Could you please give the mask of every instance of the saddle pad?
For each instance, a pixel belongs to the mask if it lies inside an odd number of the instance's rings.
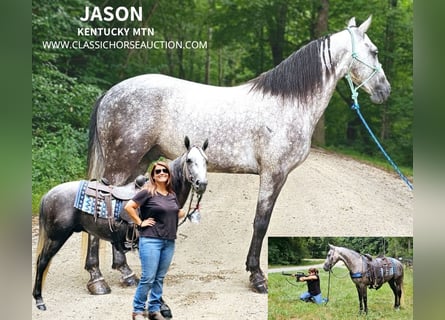
[[[74,203],[74,207],[86,213],[93,215],[95,214],[95,208],[97,211],[97,216],[101,218],[107,218],[107,207],[105,201],[99,201],[94,197],[90,196],[85,193],[89,183],[89,181],[81,180],[79,186]],[[112,210],[115,220],[120,220],[120,213],[123,207],[123,201],[112,197],[111,202]]]

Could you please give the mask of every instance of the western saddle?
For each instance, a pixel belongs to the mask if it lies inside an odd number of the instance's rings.
[[[365,259],[364,260],[367,266],[367,275],[370,280],[369,288],[378,290],[382,286],[385,281],[385,277],[387,277],[394,274],[394,270],[392,262],[390,258],[383,256],[379,256],[375,258],[368,254],[364,254]]]

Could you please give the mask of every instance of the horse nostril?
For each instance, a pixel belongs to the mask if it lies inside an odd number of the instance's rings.
[[[202,181],[198,180],[196,181],[196,185],[197,189],[201,192],[204,192],[206,190],[207,182],[208,181]]]

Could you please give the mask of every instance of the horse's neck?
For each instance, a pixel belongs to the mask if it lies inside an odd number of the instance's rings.
[[[323,40],[326,43],[322,46],[322,50],[320,59],[322,59],[323,71],[320,89],[317,94],[313,95],[310,99],[309,103],[310,107],[309,110],[312,110],[312,114],[311,118],[314,128],[326,109],[335,91],[337,84],[347,73],[352,60],[352,44],[349,33],[346,30],[330,35],[330,40],[327,38]]]
[[[187,180],[185,176],[183,171],[184,169],[182,163],[182,156],[173,160],[170,164],[170,169],[173,174],[173,179],[172,184],[180,205],[182,207],[185,203],[188,197],[189,193],[191,189],[191,184]]]
[[[337,82],[345,76],[348,71],[353,58],[352,57],[352,40],[350,35],[347,30],[343,30],[332,35],[331,46],[332,61],[336,61],[335,68],[335,78]]]
[[[363,268],[363,262],[360,254],[359,253],[349,249],[343,248],[339,251],[340,260],[342,260],[350,272],[354,273],[359,272],[361,272]]]

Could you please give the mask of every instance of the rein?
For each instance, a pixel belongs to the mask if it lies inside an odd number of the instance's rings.
[[[398,174],[402,180],[406,183],[410,190],[413,190],[413,186],[406,176],[404,175],[396,164],[387,153],[373,132],[364,118],[360,111],[360,107],[358,103],[358,89],[362,86],[379,72],[381,71],[381,65],[373,66],[368,64],[359,58],[357,53],[355,50],[355,39],[353,34],[349,26],[347,29],[351,37],[352,43],[352,60],[349,66],[349,69],[345,77],[349,85],[351,91],[351,95],[353,102],[351,109],[355,110],[358,116],[378,147],[387,160]],[[365,65],[373,70],[369,77],[364,80],[361,84],[355,87],[351,76],[351,67],[355,60]]]
[[[192,212],[192,205],[194,194],[195,193],[193,187],[192,189],[192,194],[190,199],[189,206],[187,213],[183,219],[178,225],[178,227],[180,226],[196,212],[199,208],[200,202],[202,198],[202,194],[198,194],[198,201]]]
[[[298,285],[291,282],[286,278],[285,280],[291,285],[293,286],[300,287]]]

